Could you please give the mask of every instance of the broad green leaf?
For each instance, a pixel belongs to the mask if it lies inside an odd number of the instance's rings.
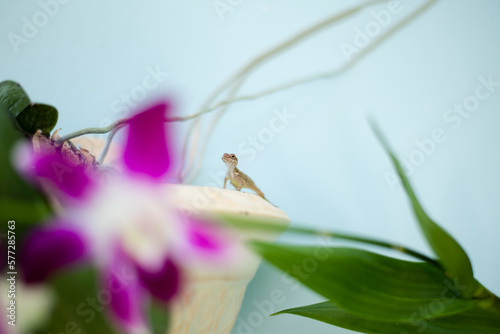
[[[464,297],[469,298],[472,296],[478,287],[474,278],[471,263],[466,253],[456,240],[428,216],[420,204],[406,176],[400,163],[393,153],[379,128],[372,121],[372,127],[379,140],[390,157],[406,192],[410,200],[416,217],[427,241],[437,256],[450,277],[457,281],[461,285],[467,286],[463,291]]]
[[[457,298],[458,292],[448,278],[441,269],[428,263],[403,261],[362,250],[349,248],[313,247],[274,245],[261,242],[254,242],[252,247],[268,261],[293,277],[308,287],[344,308],[355,314],[362,315],[368,318],[398,321],[403,321],[416,313],[416,319],[427,316],[419,310],[432,310],[433,303],[442,301],[442,308],[430,313],[435,317],[458,312],[476,305],[476,301]]]
[[[168,332],[169,324],[169,313],[168,308],[166,305],[159,303],[153,300],[150,306],[150,318],[152,330],[152,334],[165,334]]]
[[[388,334],[404,334],[415,333],[438,334],[491,334],[500,333],[500,318],[496,317],[492,314],[480,308],[475,307],[455,314],[436,318],[422,319],[416,319],[410,316],[407,320],[395,322],[371,319],[347,311],[339,307],[332,302],[325,302],[316,304],[284,310],[277,313],[274,315],[285,314],[293,314],[317,320],[333,325],[355,331],[365,333]]]
[[[111,334],[116,333],[108,321],[106,308],[109,302],[103,291],[105,290],[97,284],[98,280],[98,276],[96,270],[89,268],[80,268],[82,269],[67,271],[60,274],[52,280],[52,285],[56,293],[57,300],[50,319],[47,323],[45,328],[40,329],[37,333],[69,333],[92,334]]]
[[[28,96],[21,86],[17,83],[9,80],[7,81],[0,82],[0,106],[4,108],[14,117],[15,117],[25,108],[30,104],[30,100]]]
[[[38,129],[42,130],[43,135],[49,136],[51,131],[55,126],[57,122],[58,118],[58,111],[53,106],[42,104],[34,103],[27,106],[22,112],[17,115],[16,120],[20,127],[22,129],[29,134],[34,134]]]

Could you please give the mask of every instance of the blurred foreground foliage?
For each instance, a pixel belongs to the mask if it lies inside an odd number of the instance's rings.
[[[45,137],[49,137],[58,120],[58,112],[53,106],[37,103],[32,103],[25,91],[18,83],[11,81],[2,81],[0,85],[0,231],[2,237],[7,235],[7,221],[15,221],[16,263],[9,263],[9,271],[15,271],[19,267],[22,256],[22,244],[30,229],[47,221],[52,216],[52,209],[44,193],[20,177],[14,167],[16,147],[24,142],[30,142],[36,131],[40,129]],[[54,292],[55,302],[48,318],[41,324],[33,324],[31,333],[62,333],[77,332],[83,334],[104,334],[117,333],[106,312],[96,300],[99,292],[96,284],[99,279],[96,268],[86,266],[54,276],[46,287]],[[151,303],[148,310],[153,332],[164,334],[168,327],[168,315],[163,306]],[[2,253],[7,255],[7,243],[1,241]],[[2,270],[7,264],[7,259],[3,254],[1,259]]]

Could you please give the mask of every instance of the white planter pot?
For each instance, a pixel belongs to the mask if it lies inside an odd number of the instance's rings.
[[[187,271],[185,286],[180,295],[173,303],[171,310],[171,334],[192,334],[203,333],[226,334],[230,333],[240,309],[247,285],[254,276],[260,261],[256,255],[247,250],[241,257],[239,266],[228,269],[209,272],[203,269],[192,268]],[[285,227],[291,222],[285,213],[257,195],[230,190],[216,188],[181,185],[177,185],[168,191],[180,209],[198,213],[230,213],[258,217],[271,218]],[[262,240],[272,241],[277,238],[277,234],[268,233],[264,235],[251,235]],[[242,238],[250,237],[247,235]]]

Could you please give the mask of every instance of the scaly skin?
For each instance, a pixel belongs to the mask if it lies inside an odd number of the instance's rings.
[[[258,195],[267,200],[264,195],[260,190],[255,184],[252,179],[242,172],[237,168],[238,160],[236,156],[232,154],[225,153],[222,157],[223,162],[225,163],[228,169],[224,181],[224,185],[223,187],[225,190],[227,181],[230,180],[230,182],[239,192],[243,188],[247,188],[255,191]]]

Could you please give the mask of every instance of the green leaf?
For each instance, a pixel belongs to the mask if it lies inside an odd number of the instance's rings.
[[[15,123],[11,116],[5,111],[5,107],[0,106],[0,221],[16,220],[17,224],[31,224],[36,223],[44,219],[50,214],[50,210],[44,197],[35,189],[22,180],[12,167],[12,149],[14,145],[25,139],[15,128]]]
[[[288,220],[269,217],[244,216],[240,214],[230,214],[226,213],[224,214],[217,214],[215,218],[220,221],[238,230],[245,232],[245,236],[250,237],[254,237],[267,239],[271,235],[279,235],[289,229],[290,220]]]
[[[389,249],[406,254],[415,258],[435,265],[440,266],[438,262],[414,250],[392,243],[380,240],[354,235],[344,233],[313,229],[307,227],[293,226],[288,226],[289,222],[284,222],[283,220],[273,219],[266,217],[250,217],[232,214],[218,214],[217,218],[232,227],[245,232],[245,237],[263,241],[269,240],[269,236],[282,234],[285,230],[288,232],[300,234],[305,236],[326,237],[353,241],[366,244],[373,245]]]
[[[254,242],[252,247],[268,261],[313,290],[351,312],[368,318],[395,321],[405,320],[414,314],[416,320],[430,315],[420,310],[428,310],[431,316],[441,316],[458,312],[476,305],[477,301],[456,298],[458,292],[442,270],[428,263],[403,261],[362,250],[349,248],[313,247],[274,245],[261,242]],[[439,303],[439,309],[433,309],[434,303]]]
[[[21,224],[32,225],[40,222],[50,215],[50,208],[41,196],[38,198],[36,197],[32,200],[18,199],[3,197],[0,198],[0,216],[4,221],[8,219],[13,220]],[[35,191],[34,189],[30,189],[30,191]]]
[[[152,329],[152,334],[165,334],[168,332],[169,324],[169,315],[168,308],[163,304],[153,301],[152,302],[150,308],[150,318]]]
[[[22,111],[30,104],[30,100],[28,96],[21,86],[17,83],[13,81],[4,81],[0,83],[0,106],[4,108],[14,117],[16,117]]]
[[[473,308],[454,314],[437,318],[421,319],[409,318],[405,321],[394,322],[388,321],[370,319],[363,316],[354,314],[339,307],[332,302],[324,302],[307,306],[289,309],[278,312],[274,315],[285,314],[293,314],[317,320],[333,325],[355,331],[365,333],[390,334],[422,333],[431,334],[447,334],[451,333],[460,334],[491,334],[500,333],[500,319],[480,308]]]
[[[30,134],[34,134],[39,128],[44,135],[48,136],[57,123],[58,117],[58,113],[57,109],[49,105],[33,103],[27,106],[22,112],[17,115],[16,119],[21,129]]]
[[[57,275],[52,281],[52,285],[56,293],[57,300],[51,316],[45,327],[39,330],[38,333],[69,333],[92,334],[108,334],[117,333],[108,322],[107,313],[105,309],[109,302],[102,291],[106,291],[97,284],[98,280],[97,270],[88,267],[75,270],[71,270]]]
[[[412,205],[414,213],[427,241],[437,256],[450,277],[454,279],[458,284],[467,286],[463,291],[463,296],[470,299],[478,287],[474,278],[471,263],[466,253],[456,240],[428,216],[420,204],[406,176],[400,163],[393,153],[388,143],[380,130],[374,122],[372,122],[372,127],[379,140],[389,155]]]
[[[0,105],[0,222],[0,250],[3,254],[7,254],[7,244],[3,238],[7,236],[8,228],[7,221],[14,220],[16,223],[16,240],[20,244],[26,234],[34,224],[40,223],[44,220],[51,214],[51,210],[46,200],[42,194],[22,180],[12,167],[11,158],[12,149],[15,144],[25,139],[14,127],[15,123],[12,116],[7,112],[5,106]]]

